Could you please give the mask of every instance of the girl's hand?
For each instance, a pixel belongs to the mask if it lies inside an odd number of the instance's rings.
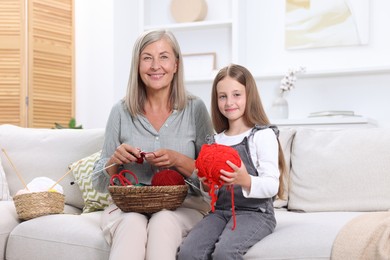
[[[225,185],[230,185],[234,184],[239,185],[245,189],[250,191],[251,183],[251,179],[249,174],[248,173],[244,163],[241,160],[241,167],[239,167],[230,161],[225,162],[233,169],[233,173],[225,170],[221,170],[220,172],[221,174],[220,179],[225,182]]]

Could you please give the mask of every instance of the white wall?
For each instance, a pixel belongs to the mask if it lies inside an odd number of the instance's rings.
[[[390,22],[387,12],[390,8],[390,0],[372,0],[370,9],[371,23],[370,43],[366,46],[356,47],[328,48],[287,52],[282,48],[283,0],[272,1],[264,0],[239,0],[246,3],[246,21],[248,33],[246,44],[247,57],[243,59],[256,77],[264,105],[268,109],[276,95],[280,79],[289,67],[301,65],[307,66],[308,73],[298,77],[296,88],[288,94],[290,109],[290,118],[305,118],[311,112],[322,110],[353,110],[358,114],[376,119],[380,126],[390,126],[390,118],[387,114],[390,109],[390,104],[387,100],[390,96],[390,36],[386,27]],[[76,6],[76,82],[77,94],[76,120],[86,128],[104,127],[112,105],[125,95],[130,65],[130,60],[133,43],[139,33],[138,14],[138,1],[118,0],[113,1],[97,0],[75,0]],[[211,82],[193,82],[187,84],[188,90],[202,98],[209,108]]]
[[[76,120],[78,124],[82,124],[84,128],[104,127],[105,123],[113,103],[114,91],[114,57],[113,53],[114,45],[114,35],[113,30],[114,26],[113,13],[113,5],[111,1],[101,0],[75,0],[75,47],[76,57],[75,61],[76,65]]]
[[[133,14],[140,8],[137,6],[138,1],[130,0],[115,0],[114,11],[114,22],[113,26],[114,36],[113,35],[114,43],[113,57],[114,59],[114,91],[113,95],[114,101],[121,99],[125,95],[127,82],[128,82],[133,45],[135,40],[139,36],[138,16]]]

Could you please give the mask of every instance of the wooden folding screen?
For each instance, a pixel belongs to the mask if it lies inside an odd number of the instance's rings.
[[[26,68],[25,35],[26,31],[25,24],[25,9],[24,0],[2,0],[0,3],[0,124],[7,123],[24,126],[27,123],[26,118],[26,109],[25,100],[27,88],[26,75]]]
[[[74,15],[74,0],[0,0],[0,123],[10,123],[22,126],[35,127],[52,127],[55,122],[65,124],[74,116]]]

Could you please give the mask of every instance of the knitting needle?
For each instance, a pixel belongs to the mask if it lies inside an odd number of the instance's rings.
[[[82,160],[80,160],[67,172],[56,182],[48,189],[49,191],[55,187],[61,180],[73,170],[76,166],[82,162]]]
[[[89,176],[107,169],[118,164],[114,163],[110,165],[94,172],[93,172],[87,176],[84,176],[83,178],[79,178],[82,179],[80,180],[88,178]],[[76,182],[72,182],[70,184],[72,185]]]
[[[202,190],[200,189],[190,182],[186,180],[184,180],[185,182],[194,188],[200,191]]]
[[[13,168],[17,175],[20,180],[24,186],[27,191],[29,191],[29,190],[26,184],[23,179],[19,173],[11,160],[8,155],[4,148],[2,148],[2,151],[5,155],[7,159]]]
[[[91,173],[91,175],[102,171],[107,169],[118,164],[114,163],[110,165],[101,169]]]

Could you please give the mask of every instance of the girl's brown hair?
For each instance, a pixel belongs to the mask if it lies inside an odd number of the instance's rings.
[[[245,112],[243,116],[245,121],[248,126],[253,127],[256,125],[270,125],[270,122],[266,114],[262,104],[255,80],[251,73],[245,67],[235,64],[231,64],[225,67],[220,70],[213,81],[211,97],[211,115],[213,124],[216,132],[220,133],[225,130],[229,129],[228,119],[219,111],[218,104],[217,84],[226,77],[229,77],[235,80],[244,86],[246,91],[246,103]],[[281,146],[278,137],[279,163],[280,176],[279,181],[280,184],[278,194],[279,198],[284,198],[284,178],[286,174],[286,164]]]

